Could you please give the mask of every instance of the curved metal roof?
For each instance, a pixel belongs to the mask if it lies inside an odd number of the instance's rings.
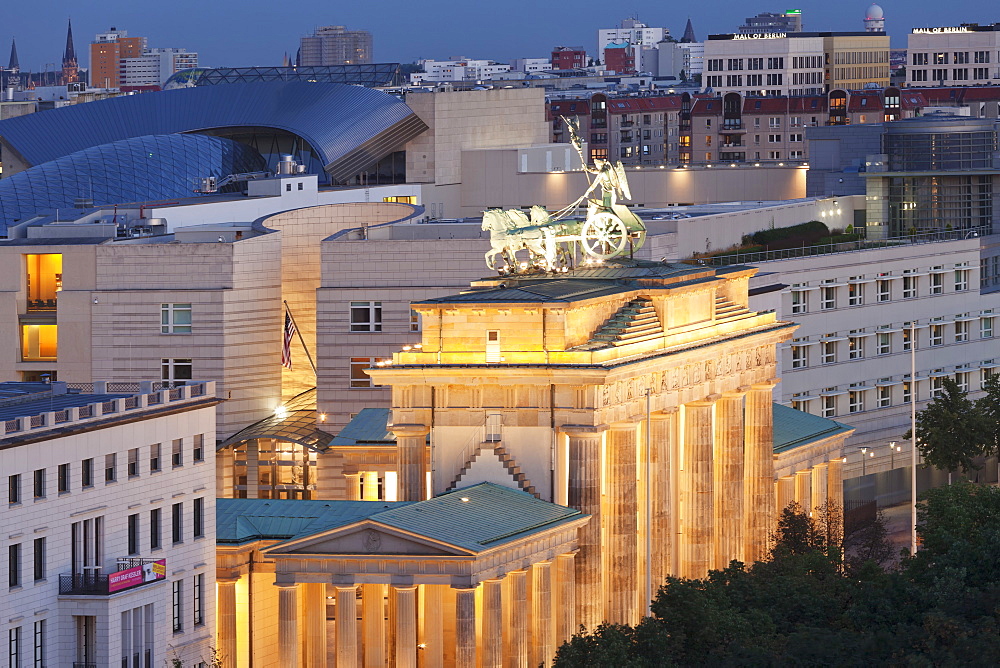
[[[346,84],[273,81],[197,87],[126,96],[60,108],[0,121],[0,139],[28,165],[35,166],[83,149],[143,135],[203,132],[231,128],[259,127],[283,130],[302,138],[313,148],[334,180],[345,180],[406,144],[428,128],[402,100],[377,90]]]
[[[193,185],[203,177],[265,170],[264,158],[249,146],[224,138],[196,135],[155,135],[137,137],[88,148],[53,160],[0,180],[0,235],[12,222],[28,218],[46,210],[73,207],[77,198],[90,199],[97,206],[131,202],[193,197]]]
[[[217,449],[222,450],[233,445],[250,440],[262,438],[271,438],[295,443],[319,452],[326,450],[334,436],[316,427],[317,410],[316,405],[316,388],[312,388],[286,401],[277,412],[259,421],[246,427],[218,444]]]

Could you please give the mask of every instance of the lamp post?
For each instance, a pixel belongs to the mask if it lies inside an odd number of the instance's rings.
[[[862,457],[861,456],[862,464],[862,476],[866,476],[866,461],[867,457],[874,457],[874,451],[870,452],[868,447],[861,447],[860,449]]]
[[[890,441],[891,464],[890,469],[894,469],[894,457],[896,453],[901,451],[901,446],[898,446],[895,441],[891,442]]]
[[[916,530],[917,514],[916,506],[917,500],[917,477],[916,470],[917,466],[916,403],[917,386],[916,381],[916,350],[917,346],[915,320],[910,322],[910,332],[911,372],[910,376],[911,390],[911,482],[911,555],[915,555],[917,548],[917,534]]]

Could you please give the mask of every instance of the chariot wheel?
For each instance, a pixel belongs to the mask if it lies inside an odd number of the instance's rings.
[[[629,234],[625,224],[614,214],[604,211],[595,214],[584,223],[581,233],[581,239],[584,251],[589,255],[596,258],[607,259],[620,255],[625,249]]]

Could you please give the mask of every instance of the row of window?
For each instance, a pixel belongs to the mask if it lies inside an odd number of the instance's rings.
[[[767,70],[784,69],[784,57],[758,57],[754,58],[731,58],[727,59],[719,58],[713,58],[707,59],[706,63],[707,71],[719,71],[734,70],[739,71],[744,69],[744,62],[746,65],[745,70]]]
[[[381,301],[351,301],[350,306],[350,332],[382,332],[382,310],[383,306]],[[410,311],[409,332],[421,332],[421,321],[420,314],[415,311]],[[603,149],[605,158],[607,149]]]
[[[32,667],[37,668],[44,668],[48,665],[46,658],[47,634],[47,622],[44,618],[33,622],[33,627],[16,626],[8,629],[8,665],[12,668],[18,668],[24,664],[22,659],[26,658],[24,643],[24,630],[26,627],[29,632],[33,632],[32,641]]]
[[[769,73],[767,74],[745,75],[745,85],[749,87],[774,86],[779,86],[783,85],[783,73]],[[744,87],[744,75],[730,75],[725,76],[725,85],[727,88]],[[706,86],[713,88],[721,88],[723,85],[723,75],[710,75],[706,77]]]
[[[47,468],[33,470],[31,477],[33,498],[37,500],[46,498],[48,490]],[[62,494],[71,492],[72,464],[64,463],[57,466],[56,483],[57,493]],[[109,453],[104,456],[103,480],[106,484],[118,481],[119,474],[118,453]],[[21,473],[8,476],[8,503],[12,505],[21,503],[23,497]],[[81,481],[83,489],[94,487],[96,478],[94,457],[81,460]],[[158,443],[148,446],[148,473],[154,473],[162,471],[162,444]],[[126,471],[128,478],[136,478],[141,474],[140,447],[128,450]],[[174,469],[185,465],[184,439],[174,439],[171,445],[170,464]],[[197,434],[192,438],[193,444],[191,451],[192,460],[196,463],[204,461],[204,434]]]
[[[970,52],[966,51],[959,52],[915,52],[911,54],[912,65],[948,65],[950,56],[952,64],[966,64],[970,63]],[[976,51],[972,52],[973,62],[979,64],[989,64],[991,61],[991,51]]]
[[[172,582],[171,597],[171,609],[172,629],[173,633],[180,633],[184,631],[184,581],[179,579]],[[197,574],[192,579],[192,620],[195,627],[204,624],[205,618],[205,587],[203,574]]]
[[[139,555],[142,551],[142,530],[140,513],[128,515],[127,522],[127,550],[129,555]],[[149,511],[148,526],[148,547],[151,552],[162,548],[162,509],[157,508]],[[176,545],[184,542],[184,505],[182,501],[171,505],[171,544]],[[203,538],[205,534],[205,506],[203,496],[193,499],[191,512],[192,524],[192,535],[194,539]]]
[[[894,298],[894,281],[901,278],[901,291],[898,293],[902,299],[911,299],[919,297],[919,275],[905,273],[901,276],[894,277],[884,274],[874,281],[876,302],[891,302]],[[838,297],[840,285],[836,284],[836,279],[829,279],[823,282],[830,285],[818,285],[820,304],[820,311],[838,308]],[[867,285],[863,276],[850,277],[847,287],[847,306],[860,306],[865,304]],[[791,298],[792,314],[807,313],[809,309],[809,292],[800,284],[792,285]],[[946,272],[941,271],[929,273],[929,282],[927,292],[931,296],[944,294]],[[954,269],[953,292],[961,292],[969,290],[970,270],[962,268]]]
[[[937,68],[929,70],[911,70],[910,75],[911,81],[928,82],[926,81],[938,82],[946,80],[952,80],[961,81],[973,79],[978,80],[991,79],[990,70],[986,67],[978,67],[976,68],[971,68],[971,78],[970,75],[970,68],[952,68],[950,71],[951,76],[949,78],[949,69],[945,68]]]

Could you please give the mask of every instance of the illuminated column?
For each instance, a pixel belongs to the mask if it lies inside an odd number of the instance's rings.
[[[418,617],[420,624],[418,631],[419,662],[422,668],[441,668],[444,664],[444,649],[443,620],[445,616],[444,601],[443,603],[445,585],[420,585],[418,589]]]
[[[398,496],[398,501],[420,501],[426,498],[426,482],[425,461],[426,437],[430,430],[426,425],[412,424],[402,424],[391,427],[397,441],[398,461],[399,465],[398,478],[399,489]]]
[[[540,665],[549,666],[555,654],[555,640],[554,636],[555,626],[554,612],[552,602],[552,562],[544,561],[533,564],[531,568],[532,583],[531,592],[532,626],[532,643],[533,647],[531,665],[536,666]]]
[[[555,562],[557,574],[558,589],[556,599],[556,604],[558,609],[556,631],[556,645],[558,646],[568,641],[576,630],[576,613],[575,598],[576,594],[574,553],[557,555]]]
[[[774,529],[775,507],[773,449],[773,426],[772,383],[753,385],[747,393],[745,409],[745,434],[744,531],[744,559],[748,564],[766,558],[769,536]]]
[[[569,437],[569,506],[574,508],[591,517],[587,525],[578,531],[578,542],[579,552],[575,560],[577,593],[576,600],[576,622],[591,630],[603,621],[603,578],[601,558],[601,475],[602,467],[601,446],[602,434],[606,426],[565,425],[561,428]]]
[[[456,653],[455,664],[457,668],[476,668],[476,648],[477,640],[476,636],[475,599],[476,588],[456,588]]]
[[[395,601],[395,668],[417,668],[417,633],[416,586],[397,586],[393,585],[392,590]]]
[[[790,504],[795,500],[795,487],[796,477],[792,475],[788,476],[784,476],[777,481],[776,500],[777,511],[779,515]]]
[[[346,500],[361,500],[361,487],[360,483],[361,473],[343,473],[346,480]]]
[[[617,624],[634,624],[638,623],[637,606],[637,545],[638,535],[636,490],[637,470],[636,424],[620,423],[612,426],[608,434],[607,457],[607,485],[608,515],[606,529],[607,535],[605,557],[605,621]]]
[[[247,488],[247,497],[252,499],[259,498],[259,439],[250,439],[246,444]]]
[[[827,489],[828,467],[827,463],[821,463],[813,466],[811,472],[811,492],[812,506],[811,510],[818,511],[827,505]]]
[[[357,664],[358,651],[357,624],[357,585],[336,585],[336,646],[337,668],[345,667],[354,668]],[[310,663],[309,666],[323,664],[314,664]]]
[[[717,401],[715,417],[715,437],[713,449],[714,465],[714,549],[715,555],[713,569],[725,569],[733,558],[742,561],[743,539],[744,429],[744,402],[742,393],[726,393]]]
[[[674,523],[677,507],[673,468],[677,443],[676,433],[677,425],[677,409],[671,409],[664,412],[651,414],[650,447],[651,528],[652,536],[651,576],[654,596],[657,590],[665,581],[668,576],[673,574],[673,558],[676,548]]]
[[[321,666],[325,664],[327,653],[326,612],[326,585],[322,583],[307,583],[302,585],[303,609],[303,627],[305,647],[305,662],[307,666]],[[355,663],[345,665],[355,665]]]
[[[363,584],[362,589],[362,608],[363,646],[364,664],[365,668],[381,668],[386,665],[385,642],[385,620],[384,599],[385,585],[379,584]]]
[[[379,500],[378,487],[379,472],[367,471],[362,474],[363,490],[362,494],[363,500],[370,501],[375,501]]]
[[[811,483],[812,473],[810,469],[795,472],[795,502],[799,505],[800,511],[808,514],[811,510],[812,505],[811,500]]]
[[[685,403],[684,456],[683,466],[686,480],[684,487],[682,551],[682,576],[692,578],[704,578],[713,563],[713,523],[714,517],[713,504],[713,418],[714,400]]]
[[[217,624],[218,646],[222,661],[223,668],[237,668],[237,623],[236,600],[236,585],[239,579],[217,579],[217,599],[218,613]]]
[[[841,525],[836,535],[831,537],[833,541],[839,544],[842,539],[844,510],[843,505],[843,460],[839,458],[829,460],[827,470],[827,502],[831,508],[835,508],[840,511]]]
[[[483,589],[482,652],[482,668],[503,668],[503,631],[502,596],[502,579],[491,579],[482,582]]]
[[[527,574],[525,570],[516,570],[508,573],[511,597],[510,606],[510,668],[529,668],[529,643],[527,587]]]
[[[279,589],[278,608],[278,643],[279,663],[284,668],[299,668],[299,645],[297,616],[298,612],[298,588],[296,584],[275,583]]]

